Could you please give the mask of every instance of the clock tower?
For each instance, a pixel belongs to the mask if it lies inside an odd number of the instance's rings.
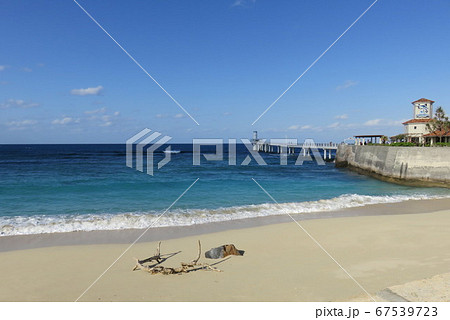
[[[412,102],[414,109],[414,119],[430,119],[432,118],[433,106],[434,101],[428,99],[422,98],[413,102]]]
[[[424,135],[430,133],[426,125],[432,120],[433,116],[433,105],[434,101],[422,98],[413,102],[413,114],[414,118],[410,120],[403,123],[405,130],[405,134],[407,142],[423,143],[425,142]]]

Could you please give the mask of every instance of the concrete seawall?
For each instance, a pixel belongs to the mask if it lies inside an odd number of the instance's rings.
[[[347,167],[357,172],[375,177],[386,181],[410,185],[421,186],[433,186],[446,187],[450,188],[450,148],[446,147],[404,147],[339,145],[336,155],[336,167]]]

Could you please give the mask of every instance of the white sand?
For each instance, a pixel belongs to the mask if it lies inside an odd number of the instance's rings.
[[[178,266],[180,261],[190,261],[197,255],[197,239],[201,240],[204,250],[231,242],[247,253],[242,257],[233,257],[217,265],[223,272],[200,271],[181,275],[151,275],[141,271],[130,271],[134,265],[133,257],[146,258],[154,253],[157,242],[136,244],[82,297],[81,301],[348,301],[365,294],[294,222],[252,228],[226,231],[164,241],[162,245],[162,253],[182,252],[165,261],[165,266]],[[373,295],[385,288],[394,286],[444,273],[450,271],[450,210],[423,214],[353,217],[302,221],[301,223],[360,284]],[[64,246],[5,252],[0,252],[0,301],[73,301],[129,246],[120,244]],[[202,257],[201,262],[216,262]]]

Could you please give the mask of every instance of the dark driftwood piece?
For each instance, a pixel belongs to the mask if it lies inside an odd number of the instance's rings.
[[[142,267],[144,263],[155,261],[157,262],[157,264],[161,263],[163,260],[160,253],[161,242],[159,242],[158,245],[155,255],[145,259],[141,260],[136,259],[136,264],[132,271],[134,271]]]
[[[158,245],[157,252],[154,256],[143,260],[136,259],[136,264],[132,271],[139,270],[145,271],[151,274],[161,274],[165,275],[174,274],[179,274],[186,273],[199,270],[209,270],[213,271],[222,272],[222,271],[208,264],[204,263],[198,263],[201,256],[201,243],[199,239],[198,244],[198,253],[197,258],[188,263],[182,262],[180,267],[175,268],[171,267],[165,267],[159,264],[164,260],[161,257],[160,247],[161,243],[160,241]],[[151,262],[156,260],[157,264],[151,266],[143,264],[146,263]]]

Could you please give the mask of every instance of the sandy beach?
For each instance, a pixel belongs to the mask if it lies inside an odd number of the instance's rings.
[[[164,262],[165,266],[177,267],[181,261],[188,262],[197,256],[197,240],[201,240],[204,251],[224,244],[232,243],[245,252],[244,257],[232,256],[222,261],[201,258],[200,262],[215,263],[224,272],[198,271],[181,275],[151,275],[142,271],[132,271],[135,257],[142,259],[154,254],[157,244],[156,240],[148,239],[135,245],[89,290],[81,297],[80,301],[336,301],[369,300],[361,288],[342,270],[295,222],[280,221],[276,223],[253,225],[246,223],[243,227],[226,230],[211,229],[212,232],[199,232],[163,240],[161,250],[163,255],[177,253]],[[450,209],[450,199],[426,201],[410,201],[403,203],[378,205],[352,209],[353,214],[337,214],[338,218],[330,218],[330,212],[326,217],[299,221],[302,226],[373,296],[385,288],[396,286],[450,272]],[[108,244],[102,243],[94,244],[94,240],[76,245],[55,241],[59,245],[19,250],[17,246],[8,251],[7,245],[13,237],[0,238],[3,250],[0,254],[0,301],[75,301],[91,284],[129,246],[128,237],[123,237]],[[71,233],[71,237],[81,236],[82,233]],[[57,239],[65,235],[52,235]],[[24,241],[20,237],[16,237],[18,242]]]

